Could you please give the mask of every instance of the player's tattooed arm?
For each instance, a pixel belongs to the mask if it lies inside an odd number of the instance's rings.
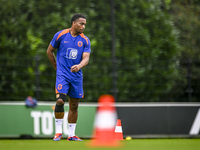
[[[50,43],[47,50],[47,55],[51,63],[55,69],[56,70],[57,69],[56,62],[55,54],[54,53],[55,49]]]

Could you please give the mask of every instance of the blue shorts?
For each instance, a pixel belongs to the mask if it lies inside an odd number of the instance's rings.
[[[56,84],[55,86],[56,94],[59,93],[64,93],[68,95],[69,97],[76,98],[82,98],[84,97],[83,86],[83,78],[68,78],[64,76],[60,75],[57,75],[56,78]]]

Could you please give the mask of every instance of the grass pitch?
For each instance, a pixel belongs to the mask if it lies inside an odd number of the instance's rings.
[[[120,147],[87,147],[90,142],[90,140],[78,141],[67,141],[67,139],[63,139],[60,141],[55,142],[51,139],[43,139],[37,140],[33,139],[35,140],[0,140],[0,149],[3,150],[102,150],[100,149],[107,150],[112,150],[116,149],[119,150],[200,150],[200,139],[138,139],[126,140],[120,141],[121,145]]]

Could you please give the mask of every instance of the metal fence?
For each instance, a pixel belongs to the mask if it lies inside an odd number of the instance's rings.
[[[152,83],[147,81],[158,79],[161,77],[159,76],[152,76],[148,74],[141,76],[134,77],[134,73],[135,69],[133,61],[127,60],[116,60],[115,62],[117,73],[113,72],[113,62],[109,59],[101,60],[95,59],[91,59],[89,65],[83,68],[84,82],[84,89],[85,97],[82,101],[96,102],[101,94],[111,94],[116,95],[116,100],[122,102],[147,102],[151,101],[166,102],[170,102],[174,101],[181,102],[185,102],[200,101],[198,88],[199,83],[198,82],[199,76],[195,71],[198,64],[189,60],[185,60],[177,69],[180,73],[180,79],[182,80],[176,82],[174,86],[170,91],[160,90],[151,90],[152,88],[159,89],[166,87],[168,83],[164,81],[159,82],[154,82]],[[41,101],[55,101],[55,81],[56,73],[54,69],[47,58],[43,59],[38,56],[30,58],[24,57],[14,59],[12,58],[0,57],[0,100],[13,101],[19,100],[20,101],[24,100],[28,95],[32,96]],[[155,65],[153,69],[160,69],[159,61],[156,67]],[[158,93],[162,95],[154,98],[154,95],[158,94]],[[148,61],[144,65],[148,65]],[[126,66],[123,65],[125,62]],[[126,71],[128,68],[129,72]]]

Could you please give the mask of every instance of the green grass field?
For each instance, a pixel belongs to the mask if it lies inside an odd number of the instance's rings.
[[[121,145],[120,147],[88,147],[88,142],[89,144],[90,140],[85,140],[81,142],[79,141],[73,142],[75,141],[70,141],[70,142],[65,139],[61,139],[63,140],[57,142],[53,141],[50,139],[43,139],[39,140],[0,140],[0,150],[88,150],[92,149],[101,150],[101,149],[106,150],[110,150],[114,149],[121,150],[200,150],[200,139],[136,139],[120,141]]]

